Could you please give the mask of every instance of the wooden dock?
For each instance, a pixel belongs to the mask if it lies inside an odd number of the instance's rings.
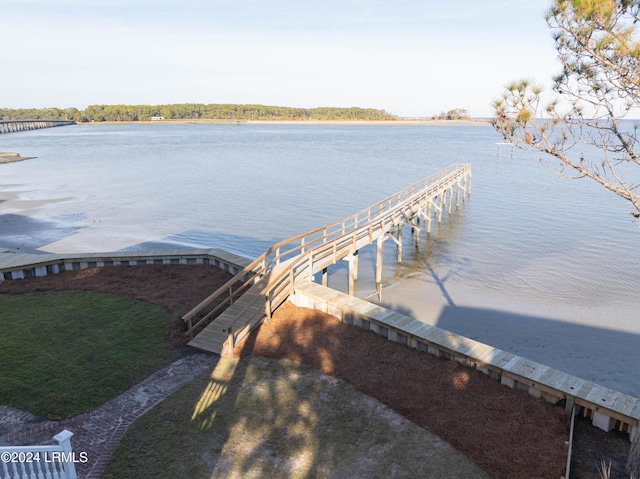
[[[263,292],[269,285],[268,277],[264,277],[256,282],[234,302],[210,323],[197,335],[189,341],[188,345],[201,350],[218,354],[229,353],[237,343],[241,341],[269,314],[267,297]],[[274,274],[278,274],[288,269],[290,261],[286,263],[281,263],[274,268]]]
[[[441,221],[445,208],[450,212],[454,203],[459,206],[461,199],[470,194],[471,167],[467,164],[454,164],[349,217],[277,243],[183,317],[188,329],[187,334],[193,339],[187,344],[202,350],[218,354],[231,348],[245,337],[249,331],[267,317],[292,294],[297,281],[308,281],[320,272],[326,285],[327,267],[345,258],[349,263],[350,290],[357,279],[357,253],[362,247],[375,243],[377,248],[376,275],[377,290],[381,295],[382,257],[382,244],[390,238],[398,245],[398,258],[401,256],[402,228],[409,224],[417,236],[422,227],[430,232],[432,221]],[[241,277],[250,275],[249,280],[243,281]]]

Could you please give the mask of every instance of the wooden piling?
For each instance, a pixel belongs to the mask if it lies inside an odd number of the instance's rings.
[[[382,291],[381,282],[382,284],[382,271],[383,249],[384,237],[379,237],[376,242],[376,290],[378,293],[378,300],[381,301]]]
[[[347,257],[348,263],[348,270],[349,282],[348,289],[349,295],[354,296],[356,294],[358,271],[358,251],[355,251]]]

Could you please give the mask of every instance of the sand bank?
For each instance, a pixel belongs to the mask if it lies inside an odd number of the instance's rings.
[[[502,294],[479,289],[461,282],[450,281],[445,284],[433,279],[432,275],[425,273],[406,278],[383,290],[383,306],[415,318],[421,321],[538,362],[635,397],[640,397],[640,377],[637,373],[637,366],[640,362],[640,326],[637,322],[637,311],[632,307],[618,307],[614,316],[605,305],[554,304],[533,299],[527,301]]]
[[[18,154],[19,153],[7,152],[0,152],[0,164],[21,161],[36,158],[34,157],[23,157]]]

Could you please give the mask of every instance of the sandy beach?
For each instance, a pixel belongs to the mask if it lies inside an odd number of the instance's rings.
[[[52,221],[41,218],[41,213],[47,206],[66,201],[69,198],[62,198],[39,200],[26,198],[17,191],[0,191],[0,250],[8,250],[14,252],[28,253],[43,252],[54,252],[49,250],[45,250],[44,247],[54,242],[73,235],[77,232],[77,228],[73,228],[61,226]]]

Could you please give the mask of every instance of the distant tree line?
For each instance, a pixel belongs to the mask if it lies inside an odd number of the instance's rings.
[[[75,108],[68,108],[64,109],[60,108],[51,108],[37,109],[33,108],[25,109],[16,109],[0,108],[0,120],[18,120],[31,119],[54,120],[69,120],[82,121],[84,113]]]
[[[467,109],[456,108],[447,112],[442,112],[432,117],[433,119],[442,120],[465,120],[471,118]]]
[[[321,120],[394,120],[398,117],[383,110],[356,107],[344,108],[337,107],[299,108],[257,105],[221,104],[172,104],[168,105],[90,105],[84,111],[72,108],[16,109],[0,108],[0,120],[29,119],[72,120],[79,122],[126,121],[146,121],[153,117],[162,117],[166,119],[201,119],[224,120]]]

